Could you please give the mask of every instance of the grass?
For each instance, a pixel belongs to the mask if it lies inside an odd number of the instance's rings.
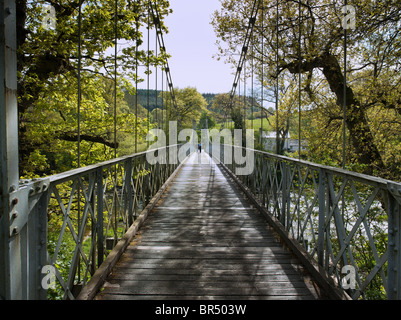
[[[262,122],[260,118],[258,119],[252,119],[254,120],[247,119],[246,122],[246,129],[249,129],[260,130],[261,125],[262,125],[263,131],[271,131],[272,129],[272,128],[267,119],[264,118]],[[227,121],[227,127],[229,128],[233,128],[234,126],[234,125],[232,121]],[[219,125],[215,127],[218,127],[219,129],[220,125]]]

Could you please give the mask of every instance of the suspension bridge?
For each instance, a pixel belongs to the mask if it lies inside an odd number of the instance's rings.
[[[400,218],[401,184],[393,181],[257,150],[234,144],[221,143],[220,139],[204,141],[201,153],[193,143],[170,145],[113,159],[38,179],[20,180],[18,174],[18,148],[16,3],[12,0],[1,1],[1,47],[0,51],[1,95],[1,136],[0,297],[7,300],[56,298],[89,300],[168,299],[364,299],[371,285],[380,286],[388,299],[400,299],[401,295],[401,223]],[[255,1],[233,87],[232,98],[239,83],[260,2]],[[48,231],[49,213],[60,217],[59,234],[50,241]],[[165,48],[155,9],[150,6],[149,11],[156,23],[159,47]],[[164,67],[173,101],[175,92],[167,63]],[[63,243],[66,238],[72,239],[74,247],[66,250]],[[151,164],[148,160],[149,153],[157,154],[159,161]],[[373,264],[365,265],[361,259],[368,254],[373,259]],[[385,247],[377,245],[377,238],[387,238]],[[245,175],[240,173],[245,166],[251,166],[251,172]],[[177,153],[185,155],[182,161],[177,160]]]

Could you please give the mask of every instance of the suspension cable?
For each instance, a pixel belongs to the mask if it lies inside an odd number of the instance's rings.
[[[343,159],[342,168],[345,169],[345,161],[346,163],[345,157],[346,151],[345,153],[346,143],[346,105],[347,93],[346,95],[347,87],[347,28],[344,28],[344,72],[343,99],[343,126],[342,130],[343,130],[342,134],[343,136],[342,157]],[[345,0],[345,6],[347,6],[347,0]]]
[[[299,2],[298,13],[299,17],[298,18],[299,22],[298,47],[298,57],[299,61],[298,66],[298,158],[301,159],[301,106],[301,58],[302,60],[301,51],[301,38],[302,34],[301,25],[302,14],[301,7],[301,2]]]
[[[78,169],[81,165],[80,160],[81,156],[80,145],[81,141],[80,124],[81,98],[82,98],[81,93],[81,64],[82,56],[81,49],[82,51],[81,45],[82,46],[81,40],[82,28],[82,0],[79,0],[79,5],[78,28],[78,76],[77,74],[78,80],[78,90],[77,113],[77,163]],[[80,191],[80,183],[78,183],[77,194],[77,221],[78,231],[80,228],[80,196],[81,198]],[[77,276],[79,282],[81,278],[81,274],[80,267],[78,267]],[[80,256],[78,256],[78,265],[80,265]]]
[[[118,51],[117,47],[118,41],[118,32],[117,27],[118,27],[117,23],[118,23],[117,19],[118,11],[118,5],[117,0],[115,0],[115,9],[114,26],[115,32],[114,37],[115,35],[114,44],[115,49],[114,54],[114,158],[117,158],[117,57]]]
[[[157,95],[158,83],[158,71],[157,62],[155,65],[155,112],[155,121],[157,124],[157,128],[159,128],[158,111],[158,99]],[[158,31],[156,27],[155,29],[156,29],[155,46],[155,50],[156,60],[158,56],[158,48],[157,33]]]
[[[139,39],[138,35],[139,31],[139,12],[136,18],[136,30],[137,36],[136,40],[135,57],[135,65],[136,70],[135,79],[135,153],[137,153],[137,146],[138,126],[138,72],[139,65],[138,63],[138,59]],[[136,7],[137,13],[139,10],[139,2],[140,0],[136,1]]]
[[[150,115],[149,96],[149,92],[150,66],[150,6],[150,0],[147,1],[148,5],[148,9],[147,7],[148,12],[147,21],[147,120],[148,118],[147,125],[147,130],[149,133],[150,125],[149,127],[150,121]],[[147,139],[147,147],[149,147],[149,142]]]
[[[156,5],[154,9],[152,5],[150,5],[150,10],[152,14],[154,21],[155,27],[158,29],[157,36],[160,49],[160,54],[164,54],[166,53],[166,49],[164,41],[162,29],[161,30],[160,15],[157,7]],[[167,58],[165,61],[165,68],[166,80],[170,93],[170,97],[172,101],[173,106],[175,107],[177,119],[180,124],[180,116],[176,99],[175,94],[175,92],[171,75],[170,69]]]
[[[164,114],[163,116],[164,110],[164,74],[165,73],[161,72],[161,104],[161,129],[164,130],[163,125],[164,127]]]
[[[278,53],[279,49],[278,50],[279,42],[278,44],[279,38],[279,0],[276,0],[276,88],[275,101],[276,123],[276,154],[279,154],[279,144],[280,140],[279,139],[279,114],[278,116],[279,108],[279,51]]]
[[[244,133],[245,135],[246,125],[246,104],[247,106],[246,99],[246,85],[247,81],[246,66],[246,58],[244,61],[244,128],[243,126]]]
[[[254,127],[254,88],[254,44],[252,40],[252,45],[251,64],[251,92],[252,100],[251,105],[252,103],[251,110],[251,128],[253,131]],[[253,39],[253,36],[252,37]]]
[[[264,99],[264,31],[264,7],[262,6],[262,24],[261,36],[262,40],[261,47],[262,45],[261,64],[261,93],[260,114],[261,122],[260,129],[260,133],[259,131],[260,139],[259,137],[261,147],[263,150],[262,142],[263,144],[263,139],[262,135],[263,131],[263,119]]]
[[[261,0],[254,0],[251,15],[247,29],[246,34],[239,61],[237,68],[236,73],[231,92],[230,96],[231,104],[230,102],[230,106],[232,109],[233,101],[233,100],[238,83],[239,82],[241,73],[247,53],[248,48],[251,37],[254,27],[257,15],[259,9],[259,5]]]
[[[77,115],[77,163],[78,169],[80,166],[80,157],[81,159],[80,150],[80,126],[81,92],[81,63],[82,57],[81,48],[82,42],[81,44],[82,22],[82,0],[79,0],[79,6],[78,27],[78,69],[77,73],[78,81],[78,88]]]

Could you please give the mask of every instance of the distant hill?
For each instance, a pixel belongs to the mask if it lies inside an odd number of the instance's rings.
[[[151,111],[157,107],[161,108],[162,104],[162,100],[160,96],[161,92],[160,90],[149,90],[149,110]],[[144,89],[138,89],[138,104],[142,106],[147,109],[148,104],[148,90]],[[135,105],[135,95],[130,95],[126,90],[125,94],[125,98],[131,110],[133,110]],[[217,94],[209,93],[203,93],[202,95],[206,100],[208,104],[208,109],[210,108]]]
[[[162,100],[159,96],[161,92],[160,90],[150,90],[148,95],[148,90],[144,89],[138,89],[138,104],[140,105],[147,110],[148,106],[148,100],[149,102],[149,110],[151,111],[157,107],[160,108],[162,107]],[[127,90],[125,93],[125,100],[126,100],[131,111],[134,111],[135,107],[135,99],[136,99],[135,95],[130,95]]]
[[[148,98],[149,100],[149,110],[150,112],[156,108],[162,108],[162,100],[160,96],[162,91],[158,90],[149,90],[149,98],[148,97],[148,90],[144,89],[138,89],[138,97],[139,113],[144,115],[147,113],[148,103]],[[223,109],[219,112],[218,110],[211,110],[212,105],[215,99],[218,94],[212,93],[202,93],[202,96],[206,99],[207,103],[207,109],[211,111],[215,118],[219,118],[224,115]],[[125,99],[132,113],[135,111],[135,95],[130,95],[126,90],[125,95]]]

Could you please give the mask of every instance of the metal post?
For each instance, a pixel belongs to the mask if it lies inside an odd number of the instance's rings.
[[[103,168],[99,167],[97,170],[96,177],[97,181],[96,182],[97,189],[96,190],[97,196],[96,194],[97,206],[97,264],[99,268],[103,262],[104,252],[104,248],[103,244],[104,240],[103,233],[103,198],[104,194],[103,183]]]
[[[268,209],[269,209],[268,206],[269,202],[267,200],[267,194],[271,192],[267,188],[267,182],[269,181],[268,176],[268,167],[267,169],[268,164],[266,159],[265,159],[263,155],[259,156],[263,159],[261,160],[262,166],[262,184],[260,187],[260,191],[262,194],[262,205]]]
[[[41,285],[45,274],[42,273],[42,269],[47,263],[48,254],[47,249],[47,215],[50,192],[48,189],[42,187],[43,194],[37,194],[38,200],[31,215],[31,219],[35,225],[29,228],[34,232],[29,232],[30,236],[34,238],[29,241],[31,256],[27,258],[32,266],[29,268],[31,281],[28,287],[29,289],[27,299],[36,299],[45,300],[47,297],[47,290]]]
[[[287,180],[287,166],[285,162],[283,162],[282,165],[281,169],[282,189],[282,205],[279,219],[281,223],[284,227],[288,227],[286,224],[286,210],[288,198],[287,191],[288,186],[287,185],[288,181]]]
[[[401,190],[398,185],[389,184],[388,187],[389,191],[388,198],[388,277],[387,275],[388,287],[387,298],[390,300],[401,300],[401,256],[400,252],[401,246],[401,218],[400,216],[401,212],[400,208],[401,198]]]
[[[133,203],[133,193],[131,181],[132,181],[132,159],[127,159],[125,165],[124,164],[125,172],[125,177],[126,199],[125,210],[127,210],[128,218],[128,226],[132,225],[134,221],[133,214],[134,216]]]
[[[326,199],[326,174],[321,168],[319,171],[319,179],[318,194],[319,210],[318,231],[317,252],[318,264],[323,266],[324,262],[324,242],[325,232],[324,228],[325,224]]]
[[[18,285],[20,280],[17,275],[21,270],[19,247],[19,235],[10,236],[10,220],[13,206],[17,200],[15,196],[19,186],[18,159],[18,122],[17,95],[16,22],[16,7],[15,0],[1,0],[0,15],[0,118],[0,214],[0,298],[6,299],[21,298],[21,290]],[[17,228],[14,233],[18,233]]]

